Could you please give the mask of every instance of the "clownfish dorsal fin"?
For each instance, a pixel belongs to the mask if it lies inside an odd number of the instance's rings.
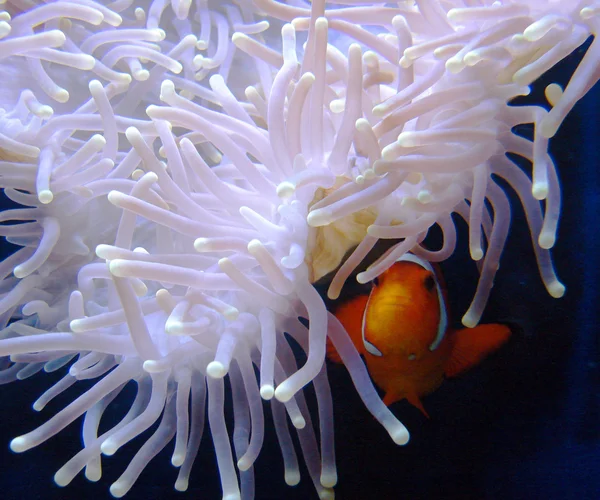
[[[395,262],[411,262],[417,264],[431,273],[434,277],[439,306],[439,316],[440,318],[435,339],[429,346],[429,351],[434,351],[441,343],[446,333],[448,326],[448,315],[447,308],[443,292],[439,280],[438,276],[430,262],[410,253],[406,253]]]
[[[453,346],[450,358],[445,369],[445,375],[450,378],[460,375],[476,365],[493,352],[501,347],[510,337],[511,331],[508,326],[500,324],[486,324],[471,328],[466,328],[459,330],[454,333]]]

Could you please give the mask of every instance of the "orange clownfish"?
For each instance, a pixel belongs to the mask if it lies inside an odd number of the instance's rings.
[[[446,292],[440,275],[436,274],[430,263],[412,254],[406,254],[375,280],[369,295],[360,295],[340,304],[332,311],[346,329],[358,351],[364,358],[371,377],[378,387],[385,392],[384,403],[388,405],[405,398],[428,417],[420,398],[438,389],[445,377],[454,377],[468,370],[506,342],[511,334],[510,327],[500,324],[489,324],[458,330],[450,330],[446,298]],[[332,343],[328,343],[328,357],[335,362],[342,362]]]

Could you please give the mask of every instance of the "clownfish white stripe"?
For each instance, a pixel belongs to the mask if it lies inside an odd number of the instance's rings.
[[[381,357],[383,354],[379,349],[366,339],[365,334],[366,322],[367,312],[369,307],[369,303],[372,295],[372,292],[369,296],[363,315],[362,320],[362,324],[361,328],[362,332],[362,338],[363,344],[367,352],[375,356]]]

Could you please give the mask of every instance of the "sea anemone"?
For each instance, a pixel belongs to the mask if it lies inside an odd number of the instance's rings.
[[[399,240],[356,279],[368,283],[409,250],[431,261],[442,261],[454,253],[457,236],[452,213],[469,224],[469,249],[481,272],[477,290],[462,323],[476,326],[485,307],[510,226],[510,203],[497,178],[515,190],[525,210],[542,279],[551,296],[560,297],[565,289],[555,276],[550,258],[560,211],[560,186],[547,144],[572,106],[597,80],[598,45],[594,40],[566,89],[551,84],[545,91],[551,110],[538,106],[513,106],[511,100],[527,94],[531,83],[597,32],[598,18],[595,2],[418,0],[387,7],[382,2],[237,0],[233,6],[214,1],[155,0],[136,7],[131,0],[37,3],[30,0],[11,0],[0,16],[0,187],[18,207],[0,213],[0,235],[21,248],[0,264],[1,383],[68,366],[68,373],[33,404],[36,411],[80,380],[98,379],[94,385],[38,428],[11,441],[11,449],[19,453],[43,443],[83,414],[83,449],[57,471],[54,481],[64,487],[84,468],[87,479],[99,480],[102,454],[109,455],[160,421],[111,490],[115,497],[125,496],[149,461],[175,437],[172,464],[180,469],[175,488],[185,490],[202,435],[206,405],[225,500],[254,497],[252,467],[263,445],[264,399],[270,405],[283,457],[286,483],[294,485],[301,477],[286,418],[294,426],[310,476],[320,497],[331,498],[337,479],[333,441],[332,399],[324,365],[327,335],[337,348],[365,405],[399,445],[408,442],[408,431],[381,402],[355,348],[312,284],[337,268],[327,295],[337,299],[344,283],[380,239]],[[101,416],[131,379],[139,389],[128,413],[111,429],[99,434]],[[235,424],[231,446],[224,415],[224,379],[229,376]],[[315,389],[319,421],[317,438],[302,389],[311,382]],[[436,224],[444,234],[442,249],[430,250],[422,242]],[[532,141],[515,133],[516,125],[534,123]],[[307,355],[299,369],[287,333]]]

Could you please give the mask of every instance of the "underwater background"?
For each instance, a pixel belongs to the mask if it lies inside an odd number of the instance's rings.
[[[556,247],[551,251],[558,276],[568,288],[562,300],[549,297],[539,278],[526,223],[516,196],[511,197],[514,221],[483,322],[506,321],[519,326],[508,345],[462,377],[446,382],[423,402],[432,419],[428,420],[406,401],[391,407],[412,433],[408,446],[397,447],[363,406],[343,366],[328,367],[334,402],[338,480],[335,497],[340,500],[401,499],[600,499],[600,271],[600,162],[597,155],[600,143],[600,86],[596,86],[574,109],[550,144],[562,185],[563,207]],[[0,387],[0,499],[109,499],[108,487],[125,468],[138,446],[135,440],[112,457],[103,459],[103,478],[95,485],[80,475],[66,488],[60,488],[51,480],[55,472],[81,448],[81,418],[44,445],[22,454],[13,454],[8,447],[10,439],[34,428],[73,398],[73,390],[53,401],[40,415],[30,408],[34,400],[63,374],[59,371]],[[183,494],[172,489],[177,474],[170,462],[170,445],[152,461],[126,499],[220,499],[221,493],[211,439],[207,432],[192,472],[189,490]],[[257,500],[312,500],[317,495],[305,471],[298,487],[285,486],[279,449],[266,411],[266,441],[255,467]],[[455,323],[466,309],[476,286],[476,268],[468,256],[464,225],[459,227],[459,248],[454,256],[442,264]],[[525,101],[542,103],[544,86],[555,81],[566,84],[585,48],[581,48],[547,74]],[[117,403],[133,395],[133,387],[119,396]],[[12,250],[8,244],[1,243],[2,259]],[[116,405],[115,418],[128,408],[128,404]]]

